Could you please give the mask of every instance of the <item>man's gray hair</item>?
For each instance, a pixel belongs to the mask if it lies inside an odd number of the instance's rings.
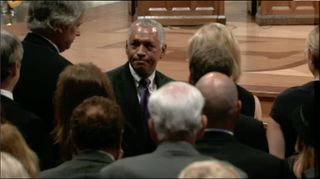
[[[30,1],[29,4],[27,22],[28,27],[31,31],[41,29],[46,30],[57,31],[59,26],[66,26],[66,27],[70,26],[83,14],[85,10],[85,6],[83,2],[79,1]]]
[[[202,111],[204,104],[204,98],[198,89],[191,85],[183,82],[170,82],[162,87],[151,95],[149,99],[148,107],[151,117],[154,121],[155,125],[155,129],[157,133],[159,141],[173,134],[183,133],[185,134],[194,136],[198,131],[201,127],[201,119]]]
[[[137,19],[137,20],[133,22],[128,31],[128,37],[130,37],[132,33],[132,32],[134,26],[145,27],[155,27],[157,32],[158,38],[160,42],[160,47],[164,47],[163,46],[165,43],[165,31],[162,25],[158,22],[154,20],[150,19]]]
[[[1,57],[1,82],[3,82],[8,76],[12,65],[16,63],[20,64],[23,56],[23,48],[21,43],[17,36],[1,28],[1,51],[0,49]]]

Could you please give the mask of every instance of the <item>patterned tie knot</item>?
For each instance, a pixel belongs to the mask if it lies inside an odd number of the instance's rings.
[[[146,88],[148,88],[149,84],[150,86],[151,81],[148,79],[141,79],[139,82],[139,87]]]

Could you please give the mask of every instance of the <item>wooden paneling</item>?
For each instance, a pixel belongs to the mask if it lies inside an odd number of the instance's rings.
[[[137,1],[136,13],[135,18],[145,18],[154,19],[158,21],[164,25],[201,25],[210,22],[218,22],[225,23],[226,19],[224,13],[224,1]]]
[[[260,6],[258,12],[256,16],[256,21],[259,25],[278,24],[319,24],[319,1],[307,0],[292,0],[290,1],[260,1]]]

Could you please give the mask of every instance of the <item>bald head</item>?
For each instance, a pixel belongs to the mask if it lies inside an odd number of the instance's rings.
[[[229,119],[235,119],[237,115],[237,110],[238,96],[236,87],[232,79],[225,75],[221,73],[215,72],[210,72],[205,75],[196,83],[196,87],[200,90],[206,101],[204,109],[204,113],[208,118],[208,122],[210,123],[227,121]]]

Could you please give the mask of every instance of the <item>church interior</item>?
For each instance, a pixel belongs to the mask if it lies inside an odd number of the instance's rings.
[[[176,8],[176,13],[181,15],[182,19],[162,18],[166,33],[167,52],[164,58],[158,63],[158,69],[176,80],[187,81],[189,75],[186,57],[186,47],[189,39],[195,31],[205,23],[217,21],[223,23],[234,33],[240,44],[242,63],[242,74],[239,81],[241,85],[258,96],[262,105],[263,119],[267,118],[274,99],[279,93],[289,87],[300,85],[312,80],[313,76],[308,69],[304,52],[307,34],[319,23],[319,1],[304,1],[300,2],[288,1],[275,2],[275,4],[264,4],[269,1],[216,1],[204,7],[207,1],[177,1],[176,5],[172,5],[173,1],[155,1],[151,4],[168,7],[155,7],[153,12],[147,11],[151,9],[150,1],[86,1],[87,9],[81,29],[81,34],[72,45],[70,49],[61,54],[74,63],[91,62],[100,67],[103,71],[107,71],[120,65],[127,61],[125,51],[125,41],[127,37],[127,28],[134,19],[145,16],[151,17],[162,16],[160,12],[165,8]],[[1,19],[2,26],[14,32],[22,39],[28,31],[24,21],[26,14],[26,1],[19,5],[12,16],[2,13]],[[197,14],[193,17],[187,17],[192,13]],[[211,11],[218,12],[213,17]],[[196,9],[200,12],[189,12]]]

